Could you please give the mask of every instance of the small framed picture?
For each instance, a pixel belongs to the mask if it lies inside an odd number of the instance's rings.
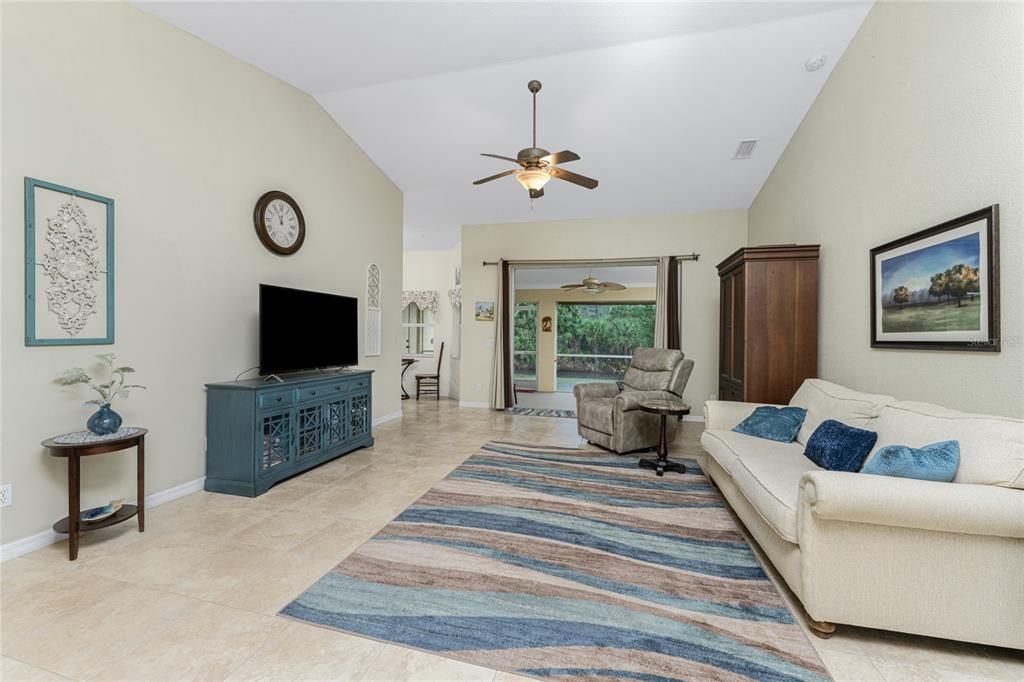
[[[551,316],[543,316],[541,322],[541,328],[542,332],[552,332],[552,320]]]
[[[480,321],[494,321],[495,307],[495,303],[492,301],[477,301],[474,308],[475,312],[475,320]]]
[[[871,249],[871,345],[875,348],[891,348],[998,352],[1000,348],[998,205],[993,205]]]

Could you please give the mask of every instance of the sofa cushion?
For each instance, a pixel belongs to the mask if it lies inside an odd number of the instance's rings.
[[[822,379],[806,379],[789,402],[790,406],[804,407],[807,411],[807,415],[797,437],[797,442],[806,445],[810,437],[822,422],[827,419],[833,419],[855,427],[872,429],[872,423],[879,415],[883,407],[895,403],[896,399],[890,396],[859,392]]]
[[[725,430],[704,431],[701,442],[704,449],[732,478],[737,487],[767,523],[783,538],[789,542],[797,543],[796,514],[800,478],[804,472],[819,469],[803,455],[803,447],[796,443],[780,443]]]
[[[821,470],[803,455],[802,447],[795,443],[781,444],[780,449],[743,450],[737,458],[732,474],[735,484],[769,525],[784,539],[793,543],[798,543],[797,518],[800,479],[805,472]],[[758,443],[768,443],[762,440]]]
[[[701,439],[702,448],[730,475],[734,475],[735,464],[741,453],[766,453],[768,457],[777,452],[780,456],[793,451],[802,457],[802,447],[792,443],[782,443],[763,439],[727,430],[713,430],[704,432]]]
[[[960,412],[931,404],[902,401],[884,408],[871,428],[879,433],[876,448],[869,459],[882,447],[895,444],[919,447],[942,440],[957,440],[960,448],[960,463],[953,482],[960,483],[985,484],[1024,489],[1024,421],[1010,418]]]
[[[877,441],[877,433],[844,424],[836,420],[828,419],[821,423],[809,440],[804,452],[805,456],[818,466],[831,471],[841,471],[853,473],[860,470]]]
[[[588,398],[587,400],[578,402],[578,422],[586,427],[609,435],[613,434],[613,413],[616,397],[603,397],[599,398]]]

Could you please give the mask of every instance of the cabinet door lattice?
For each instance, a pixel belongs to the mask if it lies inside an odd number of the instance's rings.
[[[328,401],[325,405],[324,420],[324,429],[325,447],[330,447],[334,445],[339,444],[346,440],[346,408],[348,401],[347,399],[337,399],[339,400]]]
[[[322,416],[323,404],[317,404],[298,408],[298,453],[299,457],[315,454],[322,450]]]
[[[261,434],[262,438],[260,463],[260,471],[265,472],[290,461],[293,435],[293,428],[292,413],[288,411],[264,415],[261,419]]]
[[[369,433],[370,429],[370,397],[367,395],[358,395],[351,398],[350,423],[351,430],[350,435],[354,437]]]

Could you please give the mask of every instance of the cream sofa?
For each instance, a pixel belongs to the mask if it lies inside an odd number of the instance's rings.
[[[802,604],[817,635],[828,636],[837,624],[849,624],[1024,649],[1024,421],[958,412],[929,404],[899,401],[889,396],[861,393],[820,379],[806,380],[789,404],[808,409],[796,442],[784,444],[735,433],[731,429],[750,414],[757,404],[710,400],[705,406],[706,429],[701,441],[706,454],[705,469]],[[918,446],[951,438],[960,442],[961,460],[955,482],[945,483],[821,470],[802,454],[807,440],[822,420],[831,419],[878,432],[877,448],[891,444]]]

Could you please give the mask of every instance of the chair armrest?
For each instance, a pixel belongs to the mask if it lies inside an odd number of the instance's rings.
[[[629,390],[618,394],[616,401],[616,408],[622,412],[631,411],[639,409],[639,402],[646,400],[666,400],[679,401],[679,397],[670,392],[661,390],[645,391]]]
[[[752,414],[755,409],[767,404],[729,401],[706,401],[704,405],[705,423],[705,430],[730,430]]]
[[[616,383],[583,383],[574,385],[573,392],[577,401],[589,399],[613,397],[619,394],[619,389]]]
[[[823,519],[946,532],[1004,537],[1024,538],[1024,491],[999,486],[937,482],[866,474],[829,471],[810,471],[803,474],[800,483],[800,528],[804,527],[803,517],[807,514]]]

